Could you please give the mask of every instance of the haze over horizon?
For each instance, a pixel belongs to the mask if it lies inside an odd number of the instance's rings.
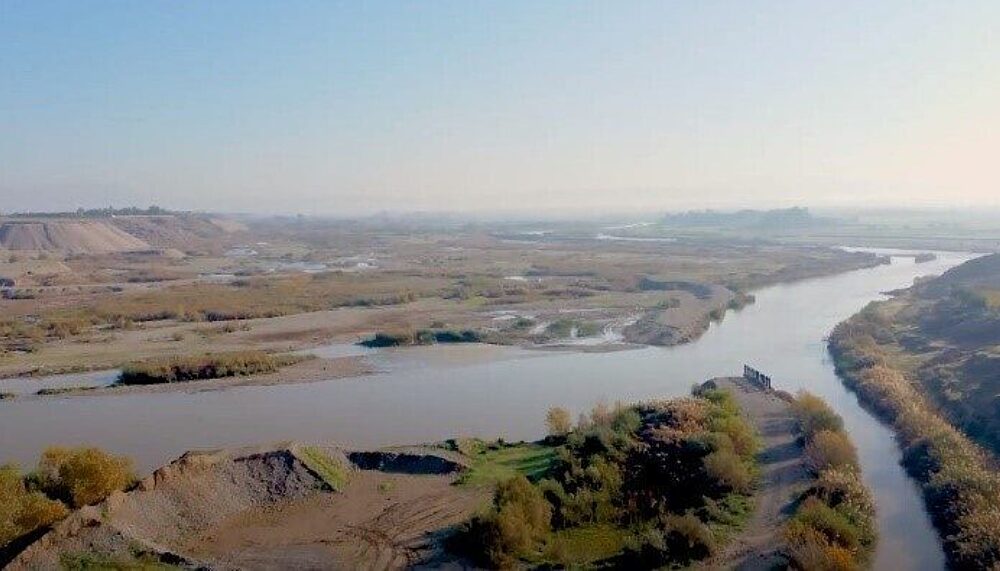
[[[995,149],[1000,148],[1000,69],[996,31],[1000,3],[984,1],[916,4],[899,1],[788,5],[776,3],[482,3],[170,2],[0,2],[0,211],[157,204],[169,208],[263,213],[360,214],[384,211],[591,211],[613,210],[813,206],[995,208],[1000,206]]]

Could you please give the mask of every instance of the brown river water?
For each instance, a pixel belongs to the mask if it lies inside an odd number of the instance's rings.
[[[874,564],[877,569],[943,569],[943,553],[915,485],[898,464],[901,455],[890,430],[862,408],[836,376],[824,340],[834,326],[889,290],[908,286],[918,276],[935,275],[973,256],[940,252],[936,261],[916,265],[912,257],[894,256],[890,265],[769,287],[755,292],[757,302],[713,325],[700,340],[683,346],[598,353],[554,352],[474,345],[382,350],[365,355],[383,372],[363,377],[314,383],[204,391],[151,394],[33,398],[0,402],[0,463],[14,461],[29,467],[48,444],[92,444],[133,457],[141,470],[150,470],[190,450],[286,440],[334,442],[363,447],[438,441],[457,436],[503,437],[509,440],[536,439],[544,435],[544,412],[555,404],[580,413],[597,403],[673,397],[688,394],[692,385],[711,377],[738,374],[746,362],[772,376],[775,387],[791,391],[805,388],[825,397],[841,415],[858,449],[865,477],[877,500],[880,539]],[[25,386],[102,384],[110,375],[97,373],[79,378],[0,381],[0,391],[25,392]],[[336,345],[325,350],[330,357],[356,351]]]

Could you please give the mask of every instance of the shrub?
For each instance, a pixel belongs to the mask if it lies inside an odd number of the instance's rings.
[[[188,357],[177,357],[133,363],[124,367],[119,377],[119,383],[127,385],[138,385],[167,383],[248,375],[273,372],[284,366],[300,361],[303,357],[293,356],[277,356],[258,351],[243,351]]]
[[[482,335],[474,330],[465,330],[457,331],[449,330],[431,332],[432,337],[434,342],[441,343],[477,343],[482,341]]]
[[[807,534],[806,530],[811,530],[819,533],[828,543],[842,547],[853,552],[860,547],[860,538],[858,532],[852,524],[844,515],[815,497],[809,497],[802,504],[796,512],[789,524],[788,532],[793,538],[799,535]]]
[[[665,517],[663,521],[665,546],[667,551],[672,557],[681,561],[689,561],[703,559],[711,555],[715,550],[715,540],[709,528],[693,514],[689,513],[684,515],[674,515]]]
[[[752,491],[754,478],[752,474],[744,461],[732,451],[720,450],[707,455],[703,460],[706,473],[710,479],[727,490],[745,494]]]
[[[806,528],[801,528],[792,536],[788,537],[790,545],[788,550],[788,554],[795,568],[812,571],[853,571],[860,568],[849,551],[841,547],[829,544],[820,533]]]
[[[737,412],[729,413],[725,416],[717,416],[711,420],[711,428],[714,432],[718,432],[726,435],[732,444],[734,452],[744,459],[749,459],[753,457],[759,447],[759,443],[755,432],[751,425],[744,420]]]
[[[40,492],[28,490],[17,467],[9,464],[0,466],[0,548],[23,535],[48,526],[68,515],[67,507],[59,501],[50,499]]]
[[[572,429],[572,420],[570,414],[566,409],[559,407],[551,407],[547,413],[546,418],[546,425],[550,436],[557,437],[565,437]]]
[[[36,472],[28,477],[30,481],[51,497],[60,499],[74,507],[79,507],[92,504],[102,500],[115,491],[123,489],[136,480],[130,459],[111,455],[97,448],[72,448],[50,447],[43,453]]]
[[[856,449],[846,434],[842,432],[835,432],[828,430],[822,430],[815,433],[807,443],[804,450],[806,464],[814,473],[818,474],[827,469],[848,466],[856,467],[858,462]]]
[[[680,564],[685,565],[706,558],[716,551],[716,542],[710,529],[695,515],[689,513],[682,515],[670,515],[663,517],[659,527],[646,527],[632,537],[621,559],[619,568],[639,568],[646,569],[673,568]]]
[[[363,341],[359,344],[371,348],[391,347],[411,344],[415,341],[413,334],[407,333],[392,333],[378,332],[371,338]]]
[[[517,476],[500,484],[495,493],[493,511],[486,515],[475,519],[470,526],[471,539],[479,548],[491,564],[500,567],[510,567],[520,558],[538,549],[551,530],[551,508],[539,489],[535,487],[523,476]]]
[[[808,440],[816,433],[823,430],[838,432],[843,429],[843,421],[821,398],[806,391],[800,391],[793,405],[793,411],[799,424],[800,429]]]

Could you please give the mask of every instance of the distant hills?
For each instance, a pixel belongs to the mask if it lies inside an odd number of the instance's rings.
[[[783,209],[761,210],[753,210],[747,209],[731,212],[710,210],[692,211],[668,214],[659,221],[665,226],[691,228],[702,228],[719,227],[757,229],[806,227],[820,225],[830,225],[835,223],[835,219],[817,217],[812,215],[807,208],[797,207]]]

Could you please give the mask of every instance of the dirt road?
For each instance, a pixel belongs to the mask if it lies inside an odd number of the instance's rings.
[[[760,389],[740,377],[713,380],[719,387],[733,392],[745,414],[751,419],[761,438],[762,446],[759,455],[760,478],[758,491],[755,496],[755,510],[743,532],[731,541],[706,567],[720,569],[765,570],[783,567],[788,562],[781,553],[781,529],[791,512],[793,503],[808,485],[809,476],[803,464],[802,449],[797,441],[796,426],[789,404],[775,393]]]

